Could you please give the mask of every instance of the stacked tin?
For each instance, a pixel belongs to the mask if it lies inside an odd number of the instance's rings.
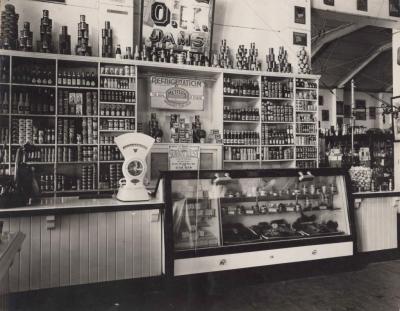
[[[110,26],[110,22],[108,21],[106,21],[105,23],[105,27],[106,28],[102,29],[102,57],[105,57],[112,58],[113,52],[113,35],[112,30]]]
[[[8,3],[5,7],[5,11],[2,11],[1,16],[1,20],[0,43],[0,48],[7,49],[16,50],[18,41],[18,23],[19,15],[15,11],[15,7]]]
[[[59,36],[59,53],[62,54],[70,55],[71,53],[71,37],[72,36],[68,35],[68,27],[66,26],[62,26],[61,34]]]
[[[119,181],[122,177],[122,164],[110,164],[110,174],[109,179],[110,183],[109,188],[113,189],[117,189],[119,184]]]
[[[227,47],[226,39],[225,39],[221,41],[221,45],[218,54],[214,54],[213,65],[213,67],[231,69],[233,69],[233,63],[231,59],[230,50],[228,45]]]
[[[309,74],[311,73],[311,69],[309,57],[307,52],[305,48],[303,47],[302,49],[298,51],[297,55],[298,61],[298,73],[301,74]]]
[[[80,190],[94,190],[96,185],[97,177],[97,173],[94,165],[83,165],[81,171],[81,175]]]
[[[49,18],[49,11],[47,10],[43,10],[43,17],[41,18],[40,29],[40,39],[37,43],[37,48],[39,52],[46,53],[50,53],[53,51],[52,34],[52,19]]]
[[[33,51],[33,33],[30,29],[30,23],[28,22],[24,22],[23,27],[23,28],[20,32],[19,45],[19,49],[23,51]]]
[[[80,16],[80,21],[78,24],[78,44],[77,44],[75,49],[76,55],[87,56],[91,56],[92,54],[92,50],[90,46],[89,45],[89,25],[85,22],[86,18],[84,14]]]

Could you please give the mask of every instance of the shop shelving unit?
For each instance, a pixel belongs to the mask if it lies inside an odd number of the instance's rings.
[[[138,120],[142,123],[146,122],[148,117],[143,110],[149,103],[147,86],[138,88],[138,84],[146,78],[152,75],[166,75],[207,80],[207,93],[205,97],[207,108],[211,110],[212,119],[205,129],[218,129],[222,135],[224,129],[253,130],[259,134],[259,143],[248,147],[255,149],[258,156],[254,159],[240,160],[224,158],[224,147],[230,147],[222,145],[222,157],[215,157],[219,161],[216,166],[235,169],[240,168],[284,167],[289,168],[309,162],[313,163],[313,167],[317,166],[318,160],[318,152],[315,160],[305,159],[299,159],[296,155],[299,147],[291,146],[262,146],[261,132],[263,123],[271,127],[277,127],[282,126],[282,122],[269,121],[265,122],[261,120],[262,103],[267,100],[279,104],[287,102],[294,107],[292,126],[294,130],[294,141],[302,134],[296,132],[297,121],[296,117],[303,113],[301,109],[296,109],[296,103],[305,100],[298,98],[299,92],[315,92],[314,88],[310,90],[296,88],[296,80],[305,79],[318,83],[319,76],[269,72],[260,72],[184,65],[131,60],[118,60],[102,58],[14,51],[0,50],[0,56],[4,56],[8,60],[9,75],[7,81],[1,81],[0,90],[6,90],[8,99],[8,111],[0,111],[1,128],[5,122],[8,130],[8,140],[0,141],[1,149],[5,148],[7,156],[1,167],[12,173],[12,151],[16,149],[18,145],[11,142],[11,132],[12,120],[18,118],[31,118],[34,122],[45,118],[51,123],[55,133],[56,143],[41,146],[55,149],[55,161],[34,164],[38,171],[42,170],[53,176],[53,189],[42,193],[57,195],[90,192],[116,191],[117,185],[105,188],[101,174],[109,169],[110,165],[122,165],[122,160],[100,160],[100,148],[114,145],[109,142],[101,143],[101,136],[115,136],[125,133],[135,131],[138,127]],[[40,86],[41,89],[47,89],[54,92],[55,110],[54,114],[38,115],[29,114],[21,116],[11,112],[13,90],[32,86],[12,82],[12,75],[13,63],[21,59],[43,63],[48,63],[54,73],[55,80],[52,85]],[[263,76],[274,81],[293,81],[293,98],[285,98],[269,97],[265,100],[260,91],[258,96],[232,96],[223,94],[223,82],[225,77],[254,80],[261,86]],[[57,124],[58,120],[75,120],[80,123],[84,118],[91,118],[97,120],[97,134],[98,140],[92,144],[65,144],[58,142]],[[97,111],[89,115],[71,115],[58,113],[57,102],[59,93],[70,89],[80,91],[95,92],[97,96]],[[68,171],[70,174],[79,175],[79,173],[70,169],[83,165],[93,165],[96,171],[96,183],[92,189],[76,189],[61,191],[57,190],[57,174]],[[101,87],[101,78],[119,79],[134,78],[134,83],[130,90],[135,94],[133,102],[118,102],[101,100],[101,91],[125,90]],[[78,68],[92,68],[95,72],[97,85],[83,87],[59,85],[57,79],[65,64]],[[58,147],[90,147],[97,148],[96,155],[92,162],[79,161],[69,162],[58,161]],[[260,116],[258,120],[245,121],[223,120],[223,109],[225,105],[238,108],[251,107],[257,110]],[[268,159],[261,156],[262,148],[274,148],[272,147],[293,148],[293,158],[281,159]],[[134,113],[130,116],[121,116],[101,115],[101,108],[105,105],[118,105],[132,107]],[[101,68],[106,65],[115,66],[134,66],[134,75],[129,77],[113,74],[101,73]],[[102,122],[113,119],[120,121],[129,120],[134,125],[134,129],[125,130],[107,129],[101,127]],[[221,144],[201,144],[209,147],[219,151]],[[317,110],[304,112],[313,116],[317,117]],[[318,141],[318,132],[312,134],[316,139],[316,146]],[[313,98],[304,102],[313,102]],[[164,118],[166,112],[162,112]],[[139,100],[141,105],[137,106]]]
[[[237,109],[245,108],[249,107],[256,108],[259,116],[258,121],[235,121],[223,119],[223,132],[233,129],[241,131],[252,130],[257,132],[260,138],[259,144],[251,146],[240,145],[232,146],[228,144],[224,144],[224,168],[239,168],[244,163],[252,167],[279,167],[292,168],[296,167],[307,168],[314,168],[318,167],[318,105],[317,101],[318,95],[318,76],[312,76],[308,77],[303,75],[273,73],[269,72],[256,73],[252,72],[248,73],[236,72],[223,72],[224,82],[226,77],[233,79],[257,79],[260,89],[260,94],[256,97],[224,95],[224,106],[233,107]],[[285,106],[291,107],[292,113],[292,117],[289,121],[265,120],[263,117],[263,106],[269,104],[280,107]],[[262,141],[268,138],[266,134],[269,130],[273,131],[290,127],[293,138],[293,144],[286,144],[272,145]],[[230,148],[242,148],[253,147],[257,150],[257,159],[233,160],[229,153]],[[267,83],[279,84],[284,85],[291,95],[285,96],[282,94],[270,94],[266,95],[262,90]],[[308,157],[302,156],[303,152],[302,148],[315,148],[315,157]],[[269,157],[270,150],[281,151],[287,153],[282,157]],[[315,131],[309,132],[299,131],[302,126],[313,126]],[[299,87],[305,81],[312,83],[316,87]],[[311,105],[314,109],[300,109]]]
[[[28,53],[12,51],[1,51],[0,55],[4,55],[9,58],[8,66],[10,73],[9,81],[3,82],[0,86],[1,93],[7,90],[8,104],[7,112],[0,111],[0,118],[7,120],[8,137],[6,141],[0,142],[6,149],[6,158],[0,169],[5,168],[12,173],[14,169],[13,158],[19,143],[12,140],[12,121],[20,119],[32,119],[33,123],[43,123],[43,119],[50,124],[49,128],[54,131],[54,143],[48,144],[34,144],[38,148],[43,147],[55,149],[52,161],[40,162],[41,161],[30,162],[35,168],[38,175],[43,174],[52,177],[51,188],[42,190],[42,195],[60,195],[77,194],[89,192],[99,192],[116,191],[115,187],[105,185],[102,181],[99,172],[106,171],[110,164],[119,164],[119,170],[122,160],[112,161],[100,160],[100,148],[109,144],[101,144],[101,135],[107,136],[136,131],[137,123],[136,94],[137,94],[136,79],[137,73],[136,66],[130,62],[108,60],[97,58],[34,53]],[[26,89],[32,87],[52,90],[54,94],[54,104],[55,110],[53,114],[30,114],[12,113],[12,97],[14,92],[21,88]],[[43,85],[14,83],[12,77],[14,66],[17,61],[28,62],[33,61],[43,63],[47,62],[54,74],[55,80],[52,85]],[[67,120],[79,123],[90,118],[93,122],[97,122],[97,127],[92,128],[96,138],[89,143],[65,143],[59,140],[58,123]],[[93,99],[93,111],[89,114],[84,111],[74,114],[60,113],[58,100],[62,92],[69,92],[82,93],[84,97],[86,91],[96,95],[97,99]],[[101,87],[101,78],[108,77],[114,79],[126,79],[127,77],[120,75],[113,75],[101,74],[101,68],[105,65],[120,67],[129,66],[135,70],[128,78],[134,80],[129,89],[109,88]],[[83,189],[79,187],[71,189],[61,189],[57,182],[57,178],[60,174],[79,177],[82,166],[93,166],[95,179],[93,185],[90,189]],[[66,70],[73,71],[74,69],[81,70],[88,69],[95,74],[96,86],[60,85],[57,77]],[[102,90],[111,91],[130,91],[135,93],[135,99],[132,103],[104,102],[100,101],[100,94]],[[78,148],[93,148],[93,161],[82,161],[78,159],[71,161],[61,161],[60,154],[63,148],[69,148],[77,153]],[[101,115],[102,104],[112,105],[129,106],[132,112],[131,116],[121,116]],[[101,122],[111,120],[127,120],[134,125],[128,130],[101,129]]]

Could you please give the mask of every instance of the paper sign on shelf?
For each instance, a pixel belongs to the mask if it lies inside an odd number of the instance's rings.
[[[168,155],[168,166],[169,170],[175,171],[184,170],[198,170],[200,161],[200,147],[191,145],[170,145]]]

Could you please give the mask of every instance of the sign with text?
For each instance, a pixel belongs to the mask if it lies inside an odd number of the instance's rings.
[[[169,145],[168,161],[168,166],[169,170],[175,171],[184,170],[199,170],[200,154],[200,146],[186,145]]]
[[[192,79],[169,77],[161,77],[153,76],[150,78],[151,86],[151,90],[150,95],[152,108],[178,110],[203,110],[204,106],[204,82],[196,79]]]
[[[143,44],[150,48],[167,49],[172,49],[179,52],[185,51],[204,54],[209,54],[211,49],[214,5],[214,0],[142,0],[142,10],[141,39]]]

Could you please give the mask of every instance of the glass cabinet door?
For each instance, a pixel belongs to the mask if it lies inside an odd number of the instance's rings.
[[[327,177],[315,177],[311,180],[302,182],[296,177],[275,177],[237,179],[226,185],[220,200],[222,231],[222,245],[230,245],[297,239],[346,235],[350,234],[347,209],[347,197],[344,178],[340,176]]]
[[[211,180],[173,180],[171,185],[172,189],[174,240],[175,250],[185,250],[201,248],[217,247],[221,245],[220,229],[219,198],[211,197],[209,191],[211,187]]]

